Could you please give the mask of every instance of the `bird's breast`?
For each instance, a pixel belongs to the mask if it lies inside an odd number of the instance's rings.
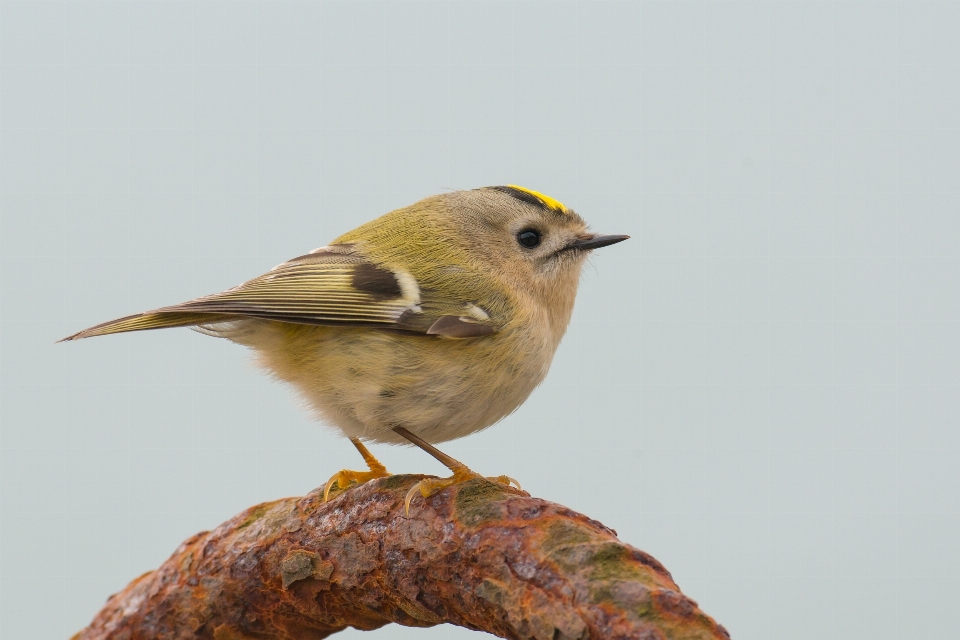
[[[285,333],[281,340],[264,340],[270,349],[257,349],[260,363],[276,376],[294,385],[324,422],[341,430],[345,435],[386,442],[404,442],[390,427],[403,426],[432,443],[458,438],[488,427],[516,409],[545,377],[556,346],[545,332],[538,333],[528,327],[510,328],[488,337],[455,340],[366,329],[285,325],[273,328]]]

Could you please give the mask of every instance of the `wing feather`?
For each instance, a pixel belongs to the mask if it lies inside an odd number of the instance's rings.
[[[226,291],[179,304],[121,318],[94,326],[63,339],[70,340],[115,333],[173,327],[207,325],[227,322],[241,318],[257,318],[303,324],[398,328],[398,320],[406,313],[417,308],[420,301],[407,295],[397,286],[398,296],[386,299],[376,293],[357,288],[355,281],[359,269],[382,271],[384,278],[395,277],[391,272],[366,260],[349,246],[338,246],[295,258],[254,279]]]
[[[216,325],[226,326],[246,318],[253,318],[301,324],[362,327],[406,331],[446,338],[477,337],[495,332],[499,324],[471,301],[437,299],[433,296],[421,301],[421,288],[412,274],[391,269],[368,258],[354,244],[340,244],[322,248],[279,265],[270,271],[241,285],[216,294],[103,323],[63,339],[70,340],[115,333],[174,327],[192,326],[216,336]]]

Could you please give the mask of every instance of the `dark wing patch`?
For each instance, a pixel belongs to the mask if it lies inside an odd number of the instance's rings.
[[[353,273],[352,285],[358,290],[365,293],[377,300],[383,300],[402,297],[402,289],[394,273],[370,263],[363,263],[356,266]]]

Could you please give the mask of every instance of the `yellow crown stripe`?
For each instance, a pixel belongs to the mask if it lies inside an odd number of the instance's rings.
[[[557,200],[542,193],[518,185],[510,184],[508,187],[525,192],[539,199],[548,207],[558,211],[565,212],[567,207]]]

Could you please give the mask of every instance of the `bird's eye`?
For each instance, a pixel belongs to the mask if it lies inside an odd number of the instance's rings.
[[[521,231],[517,235],[517,241],[523,246],[527,248],[533,248],[539,245],[541,241],[541,235],[537,230],[531,229],[526,229]]]

